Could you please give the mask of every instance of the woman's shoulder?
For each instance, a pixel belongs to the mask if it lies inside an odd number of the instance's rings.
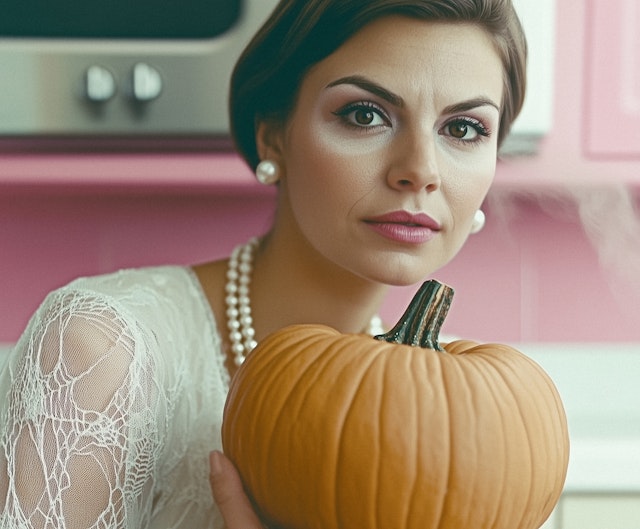
[[[157,267],[130,268],[99,275],[80,277],[52,292],[57,295],[72,291],[79,293],[92,294],[99,296],[110,297],[121,300],[141,300],[155,296],[180,295],[185,292],[185,286],[191,287],[191,271],[187,267],[179,266],[159,266]]]
[[[82,306],[86,309],[94,306],[99,312],[105,305],[125,316],[140,317],[150,310],[156,317],[163,312],[177,310],[187,313],[202,309],[201,296],[191,270],[182,266],[150,267],[124,269],[101,275],[80,277],[50,292],[43,302],[41,309],[53,306],[58,310],[62,307],[72,308]]]
[[[210,326],[211,322],[191,269],[181,266],[154,267],[126,269],[106,274],[78,278],[50,292],[32,317],[24,335],[45,331],[52,325],[60,328],[81,327],[84,332],[109,329],[117,334],[132,335],[145,341],[170,340],[192,333],[195,326]]]
[[[77,352],[73,360],[89,365],[97,363],[99,359],[120,349],[127,352],[124,356],[154,367],[157,374],[163,373],[168,385],[174,384],[181,373],[199,371],[216,357],[211,351],[219,350],[219,338],[215,323],[193,273],[190,268],[178,266],[155,267],[127,269],[107,274],[79,278],[49,293],[33,315],[14,349],[13,362],[19,362],[23,358],[47,358],[54,364],[73,351]]]
[[[57,312],[93,312],[101,315],[110,314],[112,319],[116,319],[131,328],[145,329],[157,337],[170,332],[174,334],[191,333],[195,327],[215,325],[212,321],[202,292],[193,271],[187,266],[164,266],[124,269],[106,274],[79,278],[52,292],[43,303],[45,308]]]

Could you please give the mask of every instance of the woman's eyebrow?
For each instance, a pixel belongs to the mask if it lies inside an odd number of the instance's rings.
[[[501,110],[500,106],[490,99],[491,98],[481,96],[481,97],[474,98],[458,103],[448,106],[444,109],[443,114],[453,114],[457,113],[464,112],[477,108],[485,106],[489,106],[494,107],[500,114]]]
[[[355,75],[353,76],[349,76],[338,79],[328,84],[326,88],[337,86],[343,84],[349,84],[354,85],[379,97],[398,107],[404,107],[404,100],[399,96],[388,90],[376,83],[364,77]]]
[[[353,76],[347,76],[336,80],[328,84],[327,88],[345,84],[351,84],[371,93],[385,100],[398,107],[404,107],[404,102],[403,98],[378,84],[362,76],[355,75]],[[481,96],[447,106],[444,110],[444,114],[452,114],[467,111],[484,106],[489,106],[494,107],[498,112],[502,112],[500,106],[488,97]]]

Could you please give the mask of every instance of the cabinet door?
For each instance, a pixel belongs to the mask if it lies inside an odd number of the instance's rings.
[[[563,498],[561,511],[562,515],[559,527],[563,529],[638,529],[640,525],[640,494],[610,495],[569,495]]]
[[[632,158],[640,157],[640,2],[636,0],[589,0],[586,62],[587,124],[585,132],[587,154],[599,157]]]

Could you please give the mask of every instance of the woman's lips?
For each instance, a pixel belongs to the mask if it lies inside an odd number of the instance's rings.
[[[424,213],[414,214],[404,211],[395,211],[376,217],[365,219],[365,223],[380,235],[397,242],[413,244],[421,244],[427,242],[432,239],[441,228],[439,224],[433,219]]]

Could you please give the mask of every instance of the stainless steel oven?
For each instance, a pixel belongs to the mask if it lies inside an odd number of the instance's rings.
[[[59,141],[67,146],[88,141],[94,149],[98,144],[139,145],[140,140],[151,143],[160,138],[193,145],[200,139],[207,141],[227,136],[227,85],[233,64],[245,44],[276,4],[275,0],[6,0],[0,14],[0,140],[21,144],[54,145]]]

